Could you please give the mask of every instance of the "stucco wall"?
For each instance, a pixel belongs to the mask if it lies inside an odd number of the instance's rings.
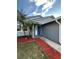
[[[59,25],[55,22],[47,24],[46,24],[42,26],[42,36],[44,36],[56,42],[57,43],[59,43]]]

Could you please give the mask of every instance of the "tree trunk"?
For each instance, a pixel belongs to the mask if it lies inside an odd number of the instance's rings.
[[[26,34],[24,30],[23,29],[24,35],[25,37],[26,35]]]
[[[33,36],[31,35],[32,33],[31,32],[31,28],[29,26],[29,37]]]

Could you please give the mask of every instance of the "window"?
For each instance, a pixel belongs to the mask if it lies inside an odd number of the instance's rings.
[[[23,29],[25,30],[23,31],[27,31],[27,27]]]
[[[17,31],[21,31],[21,26],[19,25],[17,25]]]
[[[22,30],[27,31],[27,27],[24,27],[24,28],[20,25],[18,23],[17,27],[17,31],[21,31]]]

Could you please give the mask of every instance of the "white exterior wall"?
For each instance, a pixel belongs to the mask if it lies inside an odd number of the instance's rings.
[[[24,32],[22,31],[17,31],[17,36],[24,36]],[[26,35],[29,35],[29,32],[27,31],[25,31]]]

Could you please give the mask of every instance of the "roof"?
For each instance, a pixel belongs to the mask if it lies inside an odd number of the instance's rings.
[[[56,20],[61,19],[61,16],[60,16],[56,18],[53,16],[44,17],[40,16],[35,16],[30,18],[29,16],[29,20],[31,20],[37,22],[41,25],[52,22]]]
[[[36,15],[38,16],[31,16],[26,18],[30,20],[41,18],[43,17],[40,15]]]

